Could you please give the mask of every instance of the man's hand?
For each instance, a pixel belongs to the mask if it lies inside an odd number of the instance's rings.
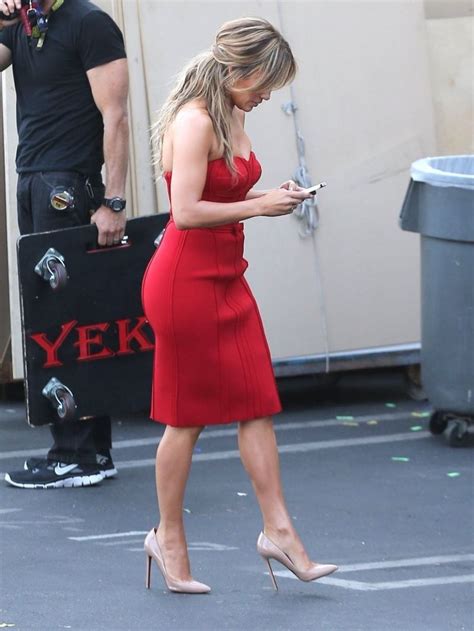
[[[91,217],[91,222],[97,226],[98,232],[98,244],[102,246],[107,246],[118,245],[125,234],[126,217],[125,211],[117,213],[113,211],[106,206],[102,205]]]
[[[0,12],[8,16],[21,9],[21,0],[0,0]],[[19,21],[19,17],[11,20],[0,20],[0,31],[7,27],[11,26],[15,24]]]

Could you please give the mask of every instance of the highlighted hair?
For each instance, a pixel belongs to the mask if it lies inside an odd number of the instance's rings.
[[[292,81],[296,72],[296,63],[288,43],[276,29],[265,19],[248,17],[227,22],[220,27],[211,50],[202,53],[193,58],[178,76],[175,85],[161,109],[156,122],[152,128],[152,141],[156,164],[163,170],[162,156],[164,136],[181,108],[190,101],[196,99],[203,99],[212,122],[219,146],[222,150],[227,165],[231,171],[235,173],[234,158],[231,143],[231,113],[228,103],[228,92],[238,80],[246,78],[258,71],[259,82],[252,86],[252,91],[280,89]]]

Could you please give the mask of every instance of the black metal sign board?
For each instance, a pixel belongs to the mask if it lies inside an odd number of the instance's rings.
[[[106,248],[97,247],[97,230],[94,225],[22,236],[18,242],[18,255],[28,424],[35,426],[108,414],[123,414],[149,409],[154,341],[152,332],[143,314],[141,299],[141,283],[145,269],[155,250],[155,242],[169,218],[169,214],[160,214],[128,220],[125,239],[117,246]]]

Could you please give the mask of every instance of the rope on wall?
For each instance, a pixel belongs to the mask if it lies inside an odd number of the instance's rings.
[[[320,218],[318,206],[315,197],[305,201],[297,207],[293,214],[302,224],[299,233],[302,238],[311,237],[314,255],[315,272],[318,289],[320,308],[320,319],[324,342],[325,352],[325,372],[330,373],[330,355],[327,310],[321,271],[320,259],[316,241],[316,232],[320,223]],[[292,116],[294,125],[298,160],[298,165],[293,177],[294,181],[300,186],[306,188],[311,186],[312,182],[306,160],[304,138],[299,125],[294,87],[290,85],[290,101],[281,107],[287,116]],[[276,4],[278,10],[281,34],[285,35],[283,15],[281,1],[277,0]]]
[[[293,177],[294,181],[301,187],[308,188],[313,185],[307,166],[305,154],[305,142],[299,126],[297,114],[297,108],[293,85],[289,85],[291,100],[282,106],[283,111],[289,116],[292,116],[294,124],[298,159],[298,165]],[[320,221],[319,212],[316,200],[316,195],[310,199],[305,200],[299,205],[293,214],[302,224],[300,231],[300,235],[304,238],[310,236],[317,230]]]

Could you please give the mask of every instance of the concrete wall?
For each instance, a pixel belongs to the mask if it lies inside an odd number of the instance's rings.
[[[424,35],[424,18],[422,2],[283,2],[281,17],[276,2],[169,2],[145,0],[140,3],[142,44],[150,111],[156,110],[167,94],[173,76],[193,54],[210,46],[214,32],[224,20],[247,14],[265,16],[285,31],[301,67],[294,86],[310,172],[314,181],[327,180],[330,186],[320,195],[321,226],[313,240],[301,240],[295,218],[253,220],[246,225],[246,253],[251,263],[248,276],[260,304],[274,358],[323,352],[327,343],[331,351],[382,346],[419,340],[418,238],[398,230],[397,219],[408,181],[410,161],[434,152],[433,113]],[[294,174],[297,165],[293,122],[281,110],[291,97],[287,88],[273,96],[270,102],[247,117],[248,130],[264,169],[261,187],[273,187]],[[164,189],[160,189],[160,208],[167,205]],[[324,328],[324,312],[328,322],[327,338]]]
[[[11,372],[11,367],[9,359],[10,322],[9,303],[9,280],[7,258],[7,239],[6,216],[5,189],[4,164],[4,158],[3,151],[0,151],[0,382],[9,380]],[[1,109],[0,112],[0,147],[3,147],[3,117]],[[0,104],[2,91],[0,82]]]
[[[428,19],[426,23],[432,89],[435,112],[437,153],[446,155],[474,153],[473,100],[474,91],[473,78],[473,70],[474,48],[473,44],[474,28],[474,17],[455,17],[448,17]]]
[[[14,159],[16,151],[17,141],[15,118],[15,97],[12,71],[9,69],[2,73],[3,113],[3,140],[5,179],[5,200],[7,244],[7,260],[9,284],[9,296],[8,300],[10,309],[11,335],[11,345],[13,374],[14,378],[21,378],[23,374],[22,343],[20,316],[19,291],[16,252],[16,242],[19,235],[16,214],[16,176]]]
[[[425,8],[425,14],[427,19],[440,19],[466,17],[470,17],[474,16],[474,5],[472,0],[424,0]]]
[[[415,0],[397,2],[349,1],[294,1],[277,3],[273,1],[225,1],[99,0],[99,4],[112,14],[125,33],[131,74],[130,120],[132,137],[130,174],[127,194],[131,215],[164,211],[169,207],[162,184],[153,182],[148,129],[170,86],[173,76],[194,53],[210,46],[214,32],[224,20],[247,14],[265,16],[285,31],[301,66],[294,87],[301,129],[305,139],[308,165],[313,181],[328,180],[329,186],[320,196],[321,225],[313,239],[301,240],[298,223],[294,217],[246,222],[246,254],[251,263],[248,276],[260,305],[273,356],[281,357],[400,344],[419,341],[419,279],[418,236],[399,231],[397,219],[408,181],[410,163],[421,156],[468,150],[465,140],[470,130],[466,61],[469,55],[470,2]],[[290,99],[289,89],[274,94],[271,101],[248,117],[248,130],[265,171],[261,187],[272,187],[292,176],[298,163],[293,122],[281,109]],[[13,156],[16,140],[11,74],[6,72],[4,87],[7,91],[6,108],[7,203],[11,302],[14,325],[13,340],[17,377],[22,373],[15,268],[15,217]]]

